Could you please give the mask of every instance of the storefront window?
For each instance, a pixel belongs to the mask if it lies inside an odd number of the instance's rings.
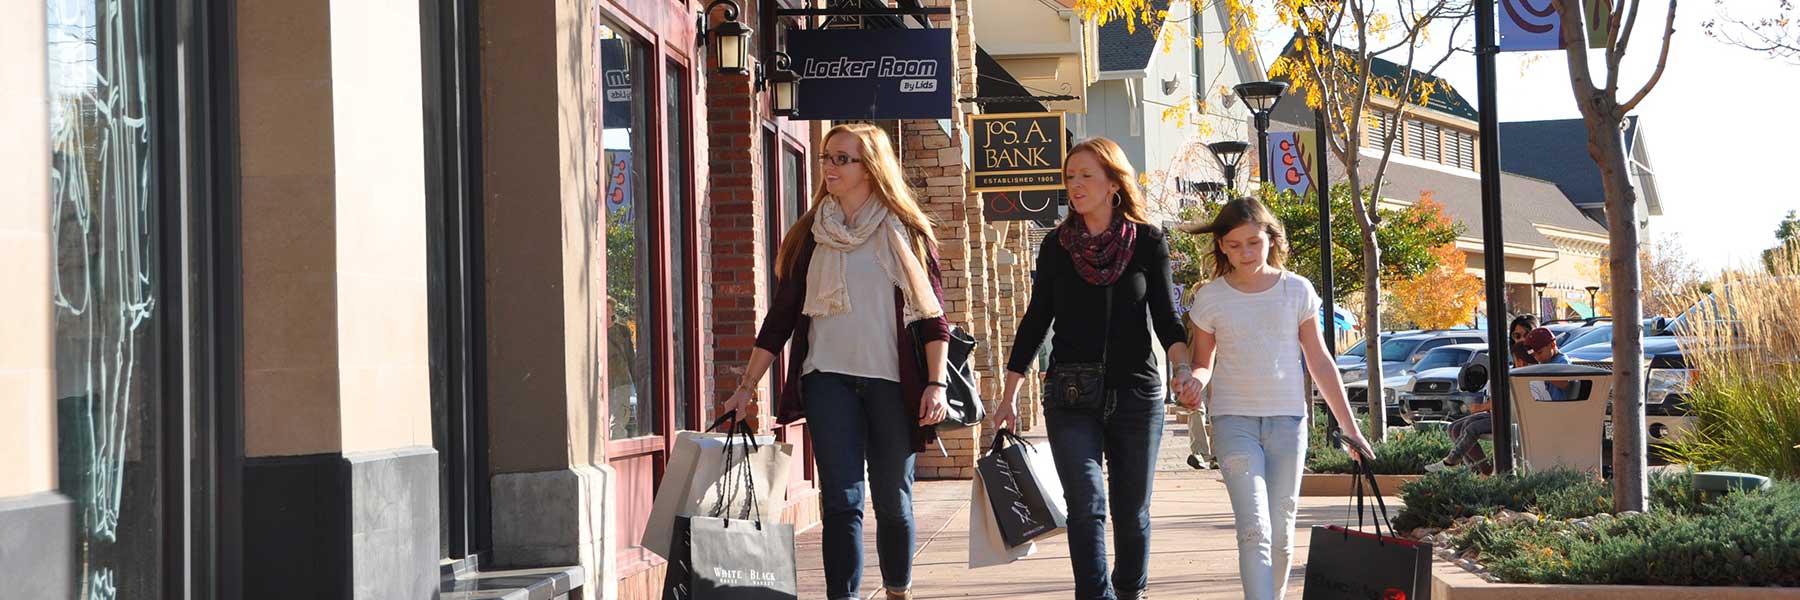
[[[691,244],[694,225],[690,212],[689,181],[690,174],[688,116],[685,99],[688,93],[685,73],[679,65],[671,62],[666,67],[665,103],[666,138],[669,151],[667,177],[669,189],[669,221],[672,238],[670,292],[674,308],[675,322],[671,337],[675,359],[672,363],[675,379],[673,421],[676,430],[689,429],[688,415],[693,394],[687,385],[690,353],[690,325],[695,317],[687,311],[691,278],[687,261],[688,248]]]
[[[605,188],[605,211],[607,343],[606,396],[609,408],[609,439],[626,439],[658,434],[658,400],[655,387],[655,356],[657,289],[653,282],[654,247],[656,242],[646,170],[650,154],[647,47],[619,29],[603,24],[599,26]]]
[[[73,529],[78,599],[161,598],[163,519],[162,440],[158,425],[163,419],[160,342],[162,321],[159,218],[163,200],[157,192],[159,158],[154,151],[164,133],[154,128],[156,60],[151,53],[154,12],[144,2],[131,0],[51,0],[47,6],[51,165],[51,233],[55,259],[52,300],[55,316],[54,360],[59,483],[78,511]]]

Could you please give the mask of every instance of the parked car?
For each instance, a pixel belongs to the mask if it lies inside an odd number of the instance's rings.
[[[1431,351],[1418,365],[1409,385],[1397,393],[1399,401],[1399,415],[1409,423],[1424,420],[1449,420],[1468,414],[1467,404],[1485,401],[1485,394],[1478,392],[1464,392],[1458,389],[1457,380],[1464,366],[1473,363],[1485,363],[1489,357],[1486,342],[1474,344],[1460,344],[1440,347]]]
[[[1581,334],[1587,333],[1589,329],[1603,323],[1611,323],[1611,317],[1592,317],[1592,318],[1568,320],[1552,320],[1544,322],[1540,326],[1557,335],[1557,342],[1560,348],[1564,346],[1575,337]]]
[[[1345,368],[1353,368],[1364,363],[1367,347],[1366,338],[1356,341],[1342,348],[1342,352],[1335,358],[1341,374]],[[1421,332],[1418,330],[1411,330],[1407,331],[1394,331],[1384,332],[1379,335],[1379,339],[1383,344],[1397,336],[1413,335]]]
[[[1594,344],[1611,344],[1614,325],[1610,322],[1603,322],[1588,327],[1571,330],[1571,335],[1567,342],[1559,343],[1559,348],[1565,353]],[[1653,317],[1642,320],[1641,329],[1643,337],[1650,337],[1656,335],[1660,326],[1666,326],[1666,320],[1659,317]]]
[[[1384,375],[1389,377],[1413,371],[1415,365],[1429,351],[1442,346],[1471,343],[1486,343],[1486,330],[1470,329],[1454,329],[1433,331],[1411,335],[1399,336],[1383,342],[1381,349],[1383,360],[1382,368]],[[1367,375],[1366,366],[1339,368],[1346,382],[1363,381]]]

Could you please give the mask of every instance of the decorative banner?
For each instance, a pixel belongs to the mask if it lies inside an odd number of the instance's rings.
[[[602,102],[603,129],[631,128],[633,93],[630,66],[627,60],[627,50],[623,39],[613,38],[600,40],[603,104]]]
[[[1555,6],[1555,0],[1500,0],[1498,31],[1500,52],[1558,50],[1566,47],[1562,38],[1561,17]],[[1606,46],[1608,24],[1610,19],[1610,4],[1605,0],[1582,0],[1589,48],[1602,48]]]
[[[801,120],[947,119],[953,115],[954,101],[951,79],[953,69],[951,29],[926,29],[793,30],[787,33],[787,51],[800,78],[797,87],[797,107]]]
[[[1057,190],[1063,189],[1061,168],[1066,151],[1067,138],[1064,134],[1064,113],[1037,113],[970,115],[968,128],[971,133],[971,189],[978,192]]]
[[[984,193],[984,217],[989,222],[1012,221],[1049,221],[1054,223],[1058,216],[1060,205],[1066,204],[1066,192],[1060,189],[1037,191],[1010,191],[988,192]]]
[[[615,217],[615,221],[622,223],[631,223],[633,216],[633,198],[631,186],[632,176],[632,162],[630,150],[605,150],[606,166],[606,186],[605,199],[607,213]]]
[[[1277,192],[1288,191],[1304,196],[1312,191],[1313,183],[1312,171],[1316,170],[1317,160],[1316,137],[1311,130],[1272,132],[1268,134],[1269,154],[1266,162],[1273,167],[1270,179],[1274,184]]]

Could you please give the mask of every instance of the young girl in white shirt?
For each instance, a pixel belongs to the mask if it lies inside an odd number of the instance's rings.
[[[1342,438],[1353,458],[1374,456],[1352,417],[1334,360],[1325,348],[1321,330],[1321,301],[1308,280],[1281,267],[1288,247],[1282,225],[1258,199],[1240,198],[1229,201],[1211,223],[1185,228],[1191,233],[1212,233],[1215,278],[1198,290],[1189,314],[1195,326],[1190,337],[1193,377],[1210,388],[1209,412],[1212,417],[1212,443],[1232,504],[1238,536],[1240,577],[1248,600],[1276,600],[1285,594],[1290,566],[1299,484],[1307,446],[1305,419],[1308,409],[1301,364],[1312,375],[1338,422],[1346,425]],[[1183,405],[1197,408],[1201,397],[1194,385],[1179,397]]]

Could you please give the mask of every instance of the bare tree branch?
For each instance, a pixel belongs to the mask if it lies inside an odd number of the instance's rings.
[[[1632,98],[1620,106],[1620,116],[1628,114],[1644,99],[1657,84],[1666,68],[1673,35],[1675,31],[1675,17],[1677,0],[1670,0],[1669,13],[1667,18],[1656,68],[1649,80]]]
[[[1613,38],[1614,45],[1610,47],[1608,57],[1608,80],[1606,91],[1613,97],[1617,96],[1620,68],[1627,51],[1643,0],[1629,0],[1628,16],[1625,20],[1623,31]],[[1616,24],[1618,19],[1615,17],[1610,20]]]

